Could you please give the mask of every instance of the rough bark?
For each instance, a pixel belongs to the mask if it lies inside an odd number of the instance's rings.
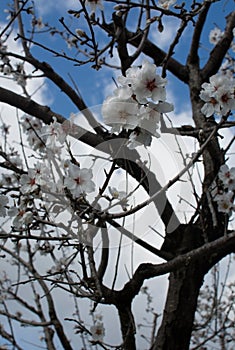
[[[205,268],[197,262],[195,262],[182,267],[182,268],[170,274],[169,281],[169,286],[166,304],[164,312],[161,326],[159,330],[154,344],[151,350],[188,350],[189,347],[195,312],[196,310],[198,296],[201,285],[202,285],[205,272]]]
[[[135,334],[136,332],[135,327],[135,323],[133,315],[131,310],[131,306],[130,304],[120,303],[117,307],[118,309],[119,317],[121,325],[121,328],[123,340],[123,349],[128,350],[134,350],[136,349],[135,338]]]

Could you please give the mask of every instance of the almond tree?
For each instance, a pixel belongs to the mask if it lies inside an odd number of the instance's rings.
[[[4,268],[1,278],[1,310],[2,321],[0,332],[7,348],[23,349],[18,334],[18,325],[33,327],[43,332],[41,339],[47,349],[74,349],[78,347],[67,333],[67,324],[72,325],[83,349],[93,345],[101,348],[138,349],[138,331],[133,310],[133,301],[141,291],[149,296],[147,289],[142,289],[144,282],[155,278],[154,297],[158,297],[159,291],[158,276],[170,274],[166,300],[159,327],[157,311],[151,308],[154,319],[148,348],[171,350],[195,348],[202,348],[210,339],[223,338],[220,348],[228,348],[234,339],[231,329],[232,298],[227,298],[219,309],[214,301],[205,316],[199,293],[206,274],[223,258],[234,252],[235,236],[231,221],[234,209],[235,169],[228,163],[232,155],[235,99],[234,94],[234,36],[235,12],[230,12],[233,1],[191,1],[186,4],[171,0],[138,2],[89,0],[76,3],[62,18],[56,18],[52,24],[39,16],[36,2],[15,0],[5,4],[8,23],[2,24],[0,38],[1,76],[0,99],[2,106],[14,107],[15,112],[2,118],[0,214],[2,218],[1,239],[1,258]],[[87,106],[79,90],[79,73],[85,69],[98,80],[104,70],[118,73],[114,80],[113,89],[99,107]],[[150,152],[160,159],[156,142],[165,136],[173,142],[181,160],[178,172],[162,183],[159,169],[154,169]],[[182,95],[188,87],[191,110],[187,125],[178,126],[171,114],[175,107],[168,95],[167,85],[169,81],[182,85]],[[122,337],[121,343],[106,344],[102,316],[95,310],[103,304],[116,306]],[[178,196],[190,212],[180,216],[169,191],[187,183],[193,196]],[[57,303],[57,291],[72,298],[74,305],[73,314],[65,320],[61,318]],[[46,105],[39,102],[40,84],[33,85],[37,80],[55,92],[54,103]],[[175,25],[175,35],[165,52],[158,43],[158,35],[164,36],[171,19]],[[79,312],[81,299],[92,300],[91,316],[93,324],[90,328]],[[225,18],[223,28],[207,23],[219,10]],[[180,144],[184,138],[193,140],[194,147],[186,155]],[[152,233],[151,240],[141,232],[143,216]],[[219,326],[208,336],[204,331],[215,319],[216,314]],[[122,259],[127,242],[130,248],[127,259],[132,261],[129,267]],[[65,115],[55,106],[61,103],[62,98],[69,114]],[[133,251],[138,249],[142,254],[137,264],[133,263]],[[222,301],[211,292],[205,290],[205,298]],[[186,32],[188,41],[184,53],[184,63],[181,54]],[[208,42],[202,43],[208,24],[210,30]],[[11,135],[17,130],[19,139],[16,147]],[[150,217],[154,208],[156,221],[152,228]],[[120,180],[125,184],[125,189],[115,186]],[[92,87],[85,98],[91,100]],[[170,174],[171,160],[166,160]],[[81,115],[87,123],[81,124]],[[199,315],[194,323],[196,309]],[[124,264],[127,270],[123,278]]]

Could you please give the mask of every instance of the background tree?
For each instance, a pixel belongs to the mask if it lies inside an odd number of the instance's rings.
[[[206,310],[199,294],[205,275],[225,257],[234,252],[235,235],[231,222],[234,209],[235,169],[229,165],[233,147],[234,107],[234,35],[235,13],[232,9],[232,1],[205,1],[181,3],[174,1],[144,1],[140,2],[120,1],[79,1],[62,17],[46,21],[38,15],[38,2],[15,0],[5,4],[9,21],[1,26],[1,75],[0,102],[16,108],[5,119],[2,115],[1,178],[0,214],[2,218],[1,239],[1,258],[4,269],[1,278],[1,309],[2,321],[0,332],[7,348],[22,349],[18,325],[39,328],[43,345],[47,349],[78,349],[77,344],[68,329],[71,324],[79,340],[79,348],[97,347],[132,349],[139,348],[133,303],[140,290],[147,298],[147,310],[153,317],[148,348],[173,350],[193,348],[197,349],[216,339],[220,339],[221,349],[234,345],[234,336],[231,330],[234,320],[232,300],[233,284],[222,304],[223,287],[219,298],[218,284],[214,283],[214,293],[209,288],[200,293],[211,301]],[[112,75],[117,69],[120,75],[114,78],[112,90],[100,106],[90,107],[96,87],[90,86],[86,98],[91,102],[88,108],[79,90],[79,76],[92,69],[93,78],[98,80],[109,68]],[[177,126],[167,88],[167,80],[176,85],[182,95],[188,93],[192,111],[187,120],[187,125]],[[113,305],[119,318],[122,340],[118,345],[116,338],[110,345],[104,341],[105,330],[99,305]],[[151,303],[151,296],[144,282],[154,278],[154,297],[158,298],[160,285],[157,277],[169,274],[169,282],[163,314],[159,316]],[[213,26],[209,39],[213,47],[207,50],[201,45],[207,30],[206,24],[219,10],[224,18],[223,28]],[[167,159],[165,177],[161,176],[161,161],[159,140],[164,140],[172,148],[175,159]],[[164,35],[170,22],[175,24],[175,35],[165,51],[160,47],[158,37]],[[67,295],[73,305],[73,313],[63,319],[58,299],[67,301]],[[84,320],[80,313],[82,299],[91,299],[90,320]],[[182,144],[183,138],[192,140],[193,148],[185,153]],[[49,90],[54,100],[45,105],[40,100]],[[173,176],[170,171],[176,158],[178,170]],[[179,202],[185,204],[183,216],[177,210]],[[159,159],[158,167],[154,166],[154,158]],[[124,183],[124,188],[118,188],[116,183]],[[187,185],[186,194],[180,190]],[[133,258],[136,250],[139,257]]]

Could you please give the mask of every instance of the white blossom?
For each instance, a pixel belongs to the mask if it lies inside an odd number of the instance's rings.
[[[166,79],[161,78],[160,76],[156,74],[156,65],[152,64],[145,60],[143,64],[139,70],[135,80],[133,82],[132,88],[137,100],[141,103],[145,103],[147,97],[155,101],[165,101],[166,97],[165,84],[166,86]]]
[[[42,17],[38,17],[40,18],[35,19],[33,23],[38,29],[42,29],[44,26],[43,20]]]
[[[128,68],[126,72],[126,76],[119,76],[118,78],[118,82],[123,86],[128,86],[132,85],[135,80],[137,79],[138,73],[140,69],[139,67],[133,66],[135,67]]]
[[[44,150],[44,148],[45,144],[43,142],[41,133],[42,129],[42,123],[38,118],[34,118],[27,115],[22,116],[22,120],[21,124],[23,129],[27,136],[27,141],[32,148],[36,151],[38,150],[40,151]]]
[[[131,98],[125,100],[115,96],[112,96],[107,98],[104,102],[102,106],[102,113],[104,120],[105,124],[112,126],[112,131],[115,132],[115,131],[119,132],[122,127],[125,129],[133,129],[137,126],[139,121],[138,118],[138,110],[139,108],[137,103]]]
[[[97,341],[102,342],[105,334],[105,331],[104,326],[102,322],[95,322],[95,323],[90,329],[93,340],[93,341]]]
[[[85,5],[90,7],[92,13],[94,13],[98,7],[101,10],[105,9],[104,8],[102,0],[86,0],[85,3]]]
[[[226,89],[220,89],[217,93],[217,98],[220,105],[220,109],[221,109],[220,113],[221,115],[225,115],[231,110],[235,109],[235,100],[234,91],[229,91]]]
[[[29,169],[28,172],[28,174],[25,174],[21,175],[20,180],[21,188],[21,192],[24,194],[32,193],[38,189],[38,185],[36,182],[36,174],[34,169]]]
[[[119,77],[118,80],[123,86],[130,86],[133,94],[139,103],[146,103],[148,98],[152,99],[154,101],[165,101],[166,97],[165,84],[166,86],[167,81],[156,74],[156,66],[150,63],[146,60],[142,64],[141,68],[137,67],[133,67],[128,69],[126,73],[126,77]]]
[[[12,223],[14,227],[19,229],[30,224],[33,220],[33,213],[23,205],[18,206],[20,207],[11,207],[8,211],[8,215],[11,217],[15,217]]]
[[[9,200],[7,196],[5,195],[0,195],[0,217],[5,217],[7,215],[6,206],[8,204]]]
[[[159,6],[165,9],[170,9],[168,8],[176,2],[176,0],[175,0],[159,0],[158,3]]]
[[[67,136],[63,129],[62,125],[56,121],[56,119],[54,116],[53,121],[50,125],[48,125],[43,127],[42,130],[42,136],[45,141],[46,145],[46,147],[53,151],[58,151],[59,149],[58,142],[61,146],[65,141],[66,137]]]
[[[130,149],[135,149],[136,147],[144,145],[146,147],[151,145],[152,140],[152,136],[147,132],[142,129],[137,129],[132,132],[131,133],[128,140],[127,147]]]
[[[225,164],[223,164],[220,168],[218,175],[223,184],[225,188],[231,190],[231,191],[235,190],[235,167],[230,168]]]
[[[166,93],[165,86],[167,81],[158,75],[156,73],[156,66],[146,61],[144,61],[141,67],[132,67],[127,69],[125,77],[119,77],[118,80],[122,86],[117,88],[114,92],[114,96],[110,96],[103,102],[102,111],[104,122],[112,127],[112,132],[119,132],[123,129],[132,130],[129,136],[129,140],[127,145],[130,149],[134,148],[138,145],[143,144],[146,146],[150,146],[152,140],[151,135],[158,137],[160,136],[157,132],[161,114],[173,111],[173,105],[165,101],[166,99]]]
[[[221,38],[223,34],[223,32],[217,27],[215,28],[214,29],[210,31],[209,38],[210,43],[215,45],[215,44],[219,43],[218,42]]]
[[[17,64],[16,69],[13,73],[13,77],[15,81],[16,81],[18,85],[22,86],[24,88],[26,85],[26,74],[24,69],[24,65],[22,63],[18,63],[20,64]]]
[[[22,168],[23,166],[22,160],[19,155],[13,155],[9,157],[9,159],[10,163],[11,163],[15,166],[19,168]]]
[[[235,207],[233,203],[234,195],[234,193],[230,191],[228,192],[224,192],[223,194],[219,194],[215,197],[215,201],[217,202],[218,207],[218,211],[228,214],[231,214],[231,211],[235,209]]]
[[[95,189],[95,185],[93,181],[91,180],[93,176],[92,171],[91,169],[87,169],[87,168],[80,169],[80,167],[71,163],[69,165],[68,174],[65,179],[64,182],[64,186],[68,188],[72,194],[74,198],[78,198],[81,194],[93,192]]]
[[[120,204],[123,210],[126,210],[128,205],[127,194],[125,191],[119,191],[114,187],[109,186],[109,191],[113,199],[115,199],[119,200]]]
[[[205,103],[201,110],[203,114],[207,117],[211,116],[215,113],[221,115],[225,115],[231,110],[235,108],[234,84],[234,81],[230,79],[226,76],[221,74],[217,74],[209,78],[209,83],[202,83],[202,89],[199,96]]]
[[[220,113],[220,107],[219,103],[217,99],[211,96],[211,93],[205,90],[206,91],[201,91],[200,96],[200,97],[205,103],[202,108],[201,111],[207,118],[215,113],[218,114]]]

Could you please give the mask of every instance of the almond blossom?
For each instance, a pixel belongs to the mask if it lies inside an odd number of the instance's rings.
[[[27,136],[27,140],[29,144],[35,151],[39,150],[40,151],[44,150],[44,146],[45,146],[43,142],[41,133],[42,129],[42,123],[39,119],[26,115],[25,114],[22,118],[22,122],[21,123],[23,130]]]
[[[225,164],[223,164],[220,168],[218,175],[224,186],[226,188],[232,191],[235,190],[235,167],[230,168]]]
[[[95,189],[95,185],[93,181],[91,180],[93,176],[92,171],[91,169],[87,169],[87,168],[80,169],[80,167],[74,164],[70,163],[69,165],[68,174],[65,178],[64,182],[64,186],[69,190],[74,198],[77,198],[84,194],[93,192]]]
[[[135,97],[139,103],[145,103],[147,100],[147,98],[151,98],[154,101],[165,101],[166,97],[165,85],[167,81],[156,74],[156,65],[152,64],[145,60],[141,68],[130,68],[126,74],[126,78],[118,80],[124,84],[130,84],[132,90]]]
[[[158,3],[159,6],[165,9],[170,9],[168,8],[176,2],[176,0],[175,0],[159,0]]]
[[[229,192],[225,192],[222,194],[218,194],[215,199],[217,203],[218,207],[218,211],[228,214],[231,214],[232,210],[235,210],[235,207],[233,203],[234,197],[234,193],[230,191]]]
[[[223,34],[223,32],[217,27],[215,28],[210,31],[209,38],[210,43],[215,45],[215,44],[219,43],[218,42],[221,38]]]
[[[37,163],[34,168],[32,168],[28,169],[28,173],[26,174],[21,175],[20,180],[21,187],[21,191],[24,195],[25,194],[31,193],[36,191],[40,188],[39,187],[48,185],[49,175],[49,171],[45,164],[38,162]]]
[[[85,3],[85,5],[90,7],[91,11],[91,13],[94,13],[98,7],[101,10],[105,9],[104,8],[102,0],[86,0]]]
[[[127,147],[130,149],[134,149],[139,146],[143,145],[146,147],[151,145],[152,139],[151,134],[142,129],[138,128],[131,132],[131,133],[128,140]]]
[[[26,194],[34,192],[38,190],[38,185],[36,182],[36,174],[34,169],[29,169],[28,172],[28,174],[25,174],[21,175],[20,180],[21,188],[21,192],[24,194]]]
[[[199,96],[205,103],[201,110],[204,115],[208,117],[214,114],[222,115],[226,115],[229,111],[235,108],[234,82],[235,81],[230,79],[226,76],[219,73],[209,78],[209,83],[202,83],[202,89]]]
[[[119,132],[123,126],[124,129],[133,129],[137,126],[139,121],[138,118],[138,105],[131,97],[125,100],[115,96],[107,98],[104,102],[102,108],[102,113],[104,120],[105,124],[110,125],[114,133],[116,131]]]
[[[62,126],[61,124],[57,122],[56,118],[54,116],[53,121],[50,125],[48,125],[43,127],[42,130],[41,134],[46,143],[46,147],[55,152],[59,150],[60,149],[58,145],[58,142],[61,146],[64,143],[67,135],[64,131]]]
[[[90,329],[93,340],[93,341],[98,342],[96,341],[102,342],[105,334],[105,329],[103,323],[104,322],[99,322],[97,321]]]
[[[119,191],[114,187],[109,186],[109,191],[111,195],[113,198],[114,199],[118,199],[120,201],[119,203],[124,211],[128,210],[127,209],[128,203],[127,197],[127,193],[124,191]]]
[[[30,209],[25,207],[26,206],[22,204],[18,207],[11,207],[8,211],[8,215],[11,217],[15,217],[12,223],[15,228],[19,229],[30,224],[33,220],[33,214]]]
[[[127,69],[125,78],[122,76],[117,79],[122,86],[117,88],[114,92],[114,96],[107,97],[102,106],[102,113],[105,124],[106,124],[112,127],[112,132],[119,132],[123,129],[129,131],[133,131],[129,135],[129,139],[127,146],[132,149],[139,145],[143,144],[150,147],[152,136],[158,137],[160,136],[157,131],[160,118],[163,113],[167,113],[173,111],[173,105],[165,101],[166,99],[166,93],[165,86],[167,81],[158,75],[156,73],[156,66],[146,61],[144,61],[141,67],[132,67]]]
[[[166,95],[165,86],[167,81],[156,74],[156,65],[152,64],[147,61],[145,61],[142,66],[136,80],[133,85],[133,89],[136,95],[137,101],[141,102],[146,98],[150,98],[154,101],[165,101],[166,97]]]

